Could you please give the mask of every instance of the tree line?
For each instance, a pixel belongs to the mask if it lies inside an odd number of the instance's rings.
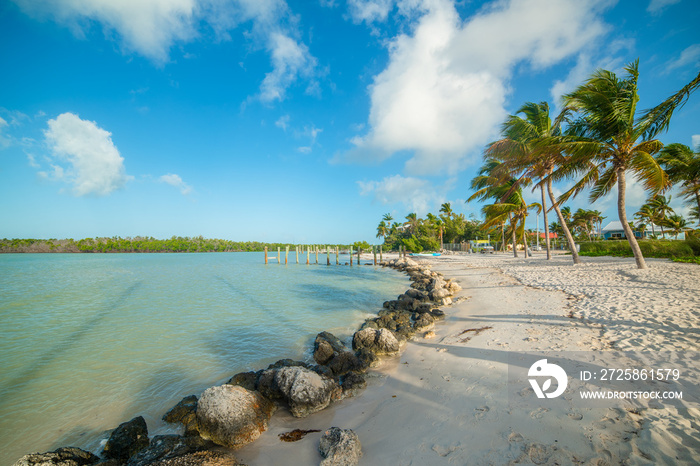
[[[6,239],[0,240],[0,253],[33,253],[133,253],[232,252],[248,252],[263,251],[266,246],[271,251],[279,248],[283,249],[290,243],[267,243],[251,241],[245,242],[239,242],[220,239],[208,239],[201,236],[193,237],[186,237],[174,236],[168,239],[158,239],[151,237],[112,237],[86,238],[77,241],[73,239]]]

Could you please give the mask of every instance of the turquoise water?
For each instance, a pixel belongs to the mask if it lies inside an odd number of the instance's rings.
[[[0,255],[0,464],[11,464],[24,454],[70,445],[96,451],[107,431],[139,414],[145,417],[151,434],[168,430],[159,418],[185,395],[201,393],[207,387],[223,382],[239,371],[261,368],[282,357],[307,358],[314,335],[325,329],[347,339],[366,316],[376,314],[384,300],[393,298],[408,287],[408,278],[384,268],[263,264],[263,253],[212,253],[208,254],[32,254]]]

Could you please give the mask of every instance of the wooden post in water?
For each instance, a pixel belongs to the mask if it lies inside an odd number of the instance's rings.
[[[330,266],[330,250],[329,246],[326,246],[327,264],[327,266]]]
[[[309,265],[310,263],[310,248],[307,244],[307,254],[306,265]]]
[[[277,253],[278,252],[277,258],[278,260],[278,264],[281,264],[281,249],[278,245],[277,251],[278,249]]]
[[[264,248],[264,259],[266,266],[268,263],[268,248],[266,245]]]
[[[361,257],[362,249],[358,247],[357,258],[357,264],[358,266],[361,265]]]
[[[380,256],[380,263],[383,262],[383,256],[382,249],[382,245],[379,246]]]
[[[336,255],[336,265],[339,265],[339,248],[337,245],[335,249]]]
[[[378,265],[377,264],[377,259],[376,246],[373,246],[373,258],[374,266]]]
[[[296,264],[299,264],[299,248],[298,244],[295,248],[296,256]]]
[[[319,249],[317,245],[315,248],[315,264],[319,265],[318,264],[318,259]]]
[[[287,244],[285,254],[285,265],[289,264],[288,263],[288,259],[289,251],[290,248]]]
[[[352,268],[353,264],[353,249],[351,245],[349,251],[350,261],[350,265]]]

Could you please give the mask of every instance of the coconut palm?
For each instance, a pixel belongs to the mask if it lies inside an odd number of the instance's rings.
[[[410,213],[405,217],[406,219],[406,223],[405,221],[404,226],[406,226],[408,230],[411,234],[415,234],[421,222],[422,221],[418,218],[416,213]]]
[[[387,235],[389,234],[389,230],[387,225],[385,221],[383,219],[379,224],[377,228],[377,232],[376,236],[377,238],[381,237],[385,240]]]
[[[661,142],[653,138],[660,130],[665,128],[675,106],[648,112],[638,118],[636,108],[639,98],[637,90],[638,72],[638,60],[626,67],[626,76],[621,79],[608,70],[597,70],[586,82],[571,93],[564,96],[567,111],[576,112],[577,118],[570,125],[560,147],[572,157],[566,171],[578,170],[584,177],[562,196],[565,200],[592,185],[590,196],[592,202],[609,193],[617,184],[618,198],[618,216],[633,253],[638,268],[642,269],[647,267],[633,232],[627,221],[625,200],[626,172],[631,171],[648,191],[658,192],[668,186],[668,177],[653,156],[664,146]]]
[[[689,147],[685,145],[676,143],[665,146],[662,150],[657,160],[663,166],[672,182],[681,184],[681,189],[680,194],[685,197],[688,204],[700,208],[700,146],[694,151]]]
[[[662,237],[665,235],[663,227],[665,227],[667,216],[674,213],[674,210],[670,207],[671,195],[667,198],[660,194],[650,197],[644,205],[649,207],[653,213],[653,221],[660,226],[662,233]]]
[[[665,222],[668,227],[670,228],[672,233],[674,234],[674,238],[677,239],[679,234],[689,226],[687,222],[680,214],[673,214],[669,215]]]
[[[655,238],[655,225],[654,223],[655,215],[654,211],[651,206],[645,204],[645,205],[641,206],[639,211],[635,214],[635,218],[637,218],[639,223],[649,224],[652,229],[652,234]]]

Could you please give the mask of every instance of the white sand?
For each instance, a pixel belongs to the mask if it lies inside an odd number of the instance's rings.
[[[632,259],[583,258],[584,264],[573,266],[569,256],[558,256],[547,262],[541,253],[530,259],[495,254],[444,256],[429,260],[434,269],[458,281],[464,289],[457,296],[467,299],[444,309],[449,317],[435,326],[435,338],[410,341],[401,356],[387,359],[379,369],[371,372],[368,388],[356,397],[337,403],[328,409],[304,419],[296,419],[282,410],[273,417],[270,428],[259,440],[235,453],[239,460],[250,465],[319,464],[318,444],[320,433],[311,434],[297,443],[282,443],[277,434],[296,429],[326,429],[332,426],[355,429],[363,445],[363,465],[509,464],[700,464],[700,411],[695,397],[700,380],[700,365],[697,354],[700,346],[700,266],[649,259],[650,270],[638,271]],[[669,407],[654,400],[608,402],[604,407],[589,406],[573,399],[572,391],[583,386],[574,382],[560,400],[532,400],[533,393],[526,380],[515,380],[523,388],[514,395],[508,368],[514,366],[512,355],[545,350],[587,352],[582,365],[594,360],[597,367],[636,367],[644,360],[660,355],[682,370],[686,398]],[[613,350],[648,351],[649,355],[619,355]]]

